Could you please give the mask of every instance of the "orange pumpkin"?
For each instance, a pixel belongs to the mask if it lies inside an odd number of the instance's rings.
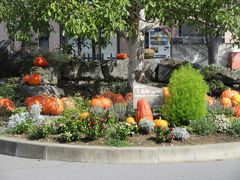
[[[7,98],[4,98],[0,99],[0,110],[1,108],[0,113],[2,109],[2,108],[8,110],[9,111],[13,111],[15,109],[15,105],[13,101]]]
[[[151,108],[149,103],[146,99],[142,98],[144,99],[139,99],[137,103],[137,107],[136,122],[139,122],[140,120],[141,119],[146,118],[150,120],[153,120],[153,114],[151,110]]]
[[[128,57],[126,53],[119,53],[121,54],[117,54],[117,59],[123,59],[121,60],[126,59],[128,58]]]
[[[44,67],[49,65],[47,60],[42,56],[38,56],[34,59],[33,64],[33,65],[41,67]]]
[[[37,96],[27,97],[25,102],[27,106],[31,103],[34,103],[32,104],[37,103],[38,103],[42,104],[43,100],[44,100],[45,96],[39,96],[41,95]]]
[[[34,85],[35,86],[40,85],[40,84],[42,80],[42,76],[39,74],[31,74],[33,75],[28,75],[24,76],[23,80],[28,84],[30,85]]]
[[[240,94],[237,94],[233,96],[232,99],[232,106],[235,106],[233,107],[240,105]]]
[[[129,103],[129,102],[132,103],[133,101],[133,93],[127,93],[124,97],[125,100]]]
[[[230,99],[235,95],[240,94],[238,92],[234,90],[228,89],[229,90],[224,90],[221,95],[220,97],[223,98],[230,98]]]
[[[113,97],[113,102],[114,104],[117,103],[127,104],[126,100],[124,98],[121,94],[115,94]]]
[[[99,99],[101,102],[101,107],[105,109],[110,109],[112,107],[112,103],[113,104],[111,99],[103,97],[99,97]]]
[[[43,107],[42,112],[43,114],[54,115],[60,115],[64,110],[64,105],[61,99],[60,99],[56,97],[48,97],[44,99],[43,103]]]
[[[94,97],[91,101],[91,106],[94,107],[102,107],[102,103],[100,99],[97,97],[95,99]]]
[[[76,101],[74,99],[66,97],[65,97],[61,98],[61,99],[64,105],[65,109],[71,109],[76,108]]]
[[[227,108],[232,106],[232,103],[230,98],[222,98],[221,97],[220,102],[223,106],[225,108]]]
[[[163,87],[163,102],[164,104],[168,103],[168,100],[170,95],[168,87]]]

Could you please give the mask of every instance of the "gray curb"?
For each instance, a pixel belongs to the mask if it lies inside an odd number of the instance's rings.
[[[115,147],[87,146],[76,145],[54,144],[45,143],[22,140],[6,137],[0,136],[0,154],[9,155],[19,157],[38,159],[50,160],[67,161],[73,161],[87,163],[154,163],[156,164],[166,162],[178,162],[201,161],[219,160],[230,159],[236,159],[240,158],[240,142],[226,143],[219,144],[201,145],[182,146],[160,147],[123,147],[119,148]]]

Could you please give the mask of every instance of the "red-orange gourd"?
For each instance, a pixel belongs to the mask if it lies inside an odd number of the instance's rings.
[[[44,67],[49,65],[48,61],[42,56],[38,56],[34,59],[33,64],[33,65],[41,67]]]
[[[109,91],[104,93],[100,96],[102,96],[106,98],[112,99],[115,94],[113,92]]]
[[[47,97],[49,98],[45,98],[43,102],[43,107],[42,112],[43,114],[54,115],[60,115],[64,110],[64,105],[61,99],[60,99],[56,97]]]
[[[117,54],[117,59],[123,59],[121,60],[128,58],[128,57],[126,53],[119,53],[121,54]]]
[[[133,93],[127,93],[124,97],[124,98],[128,103],[132,103],[133,101]]]
[[[65,97],[61,98],[61,99],[64,105],[65,109],[71,109],[76,108],[76,101],[74,99],[66,97]]]
[[[153,120],[153,114],[149,103],[146,99],[142,98],[144,99],[139,99],[137,103],[137,107],[136,122],[139,122],[141,119],[146,118],[150,120]]]
[[[112,100],[114,104],[117,103],[127,104],[126,100],[124,99],[123,95],[119,94],[116,94],[114,95]]]
[[[224,90],[221,95],[220,97],[223,98],[230,98],[231,99],[234,95],[238,95],[239,93],[238,92],[234,90],[228,89],[229,90]]]
[[[15,105],[13,101],[7,98],[4,98],[0,99],[0,109],[4,108],[9,111],[13,111],[15,109]],[[1,113],[1,109],[0,111]]]

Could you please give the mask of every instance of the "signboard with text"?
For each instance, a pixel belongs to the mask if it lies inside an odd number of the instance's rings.
[[[160,88],[152,86],[146,84],[136,83],[138,82],[133,82],[133,108],[136,109],[137,107],[137,101],[142,98],[146,98],[149,102],[152,108],[153,107],[161,107],[159,106],[163,105],[163,88]]]

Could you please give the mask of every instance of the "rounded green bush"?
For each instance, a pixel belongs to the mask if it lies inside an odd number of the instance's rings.
[[[207,113],[207,104],[206,97],[208,90],[208,84],[204,81],[203,77],[198,70],[194,69],[190,64],[187,64],[174,71],[170,79],[169,86],[168,85],[170,94],[169,101],[163,108],[164,117],[168,119],[171,124],[175,124],[177,126],[185,125],[189,125],[190,120],[195,120],[203,118]]]

